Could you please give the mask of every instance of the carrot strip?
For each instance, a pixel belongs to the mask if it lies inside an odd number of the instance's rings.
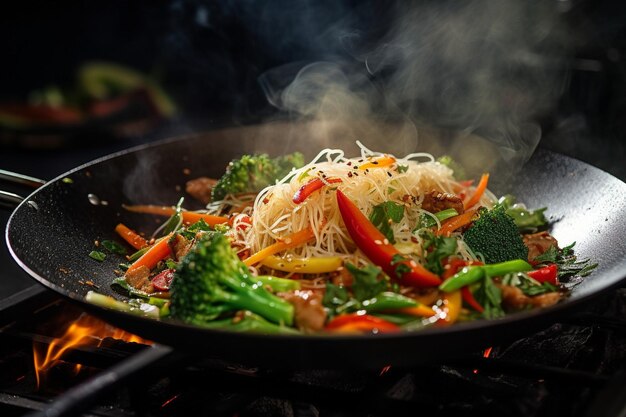
[[[243,261],[247,266],[251,266],[260,262],[266,258],[287,249],[297,247],[307,242],[315,237],[314,231],[311,227],[307,227],[306,229],[296,232],[273,244],[259,251]]]
[[[202,220],[210,226],[214,226],[218,224],[223,224],[228,222],[228,218],[226,217],[194,212],[190,211],[182,211],[182,215],[184,223],[188,224],[192,224]]]
[[[172,216],[175,212],[175,208],[167,206],[147,205],[122,205],[126,210],[137,213],[150,214],[162,216]],[[181,211],[183,221],[188,224],[194,223],[202,219],[211,226],[228,222],[228,218],[223,216],[218,216],[190,211]]]
[[[390,156],[386,155],[378,158],[376,158],[359,166],[360,171],[361,170],[384,167],[391,165],[396,162],[396,159]]]
[[[171,250],[168,242],[172,235],[172,233],[158,241],[152,246],[138,259],[129,267],[126,273],[132,272],[142,266],[146,266],[147,268],[152,269],[156,266],[158,262],[164,259],[171,254]]]
[[[474,193],[468,201],[464,204],[464,208],[467,209],[474,206],[479,202],[487,187],[488,182],[489,178],[489,173],[484,173],[481,178],[476,188]]]
[[[138,250],[143,248],[147,246],[148,242],[141,236],[120,222],[115,228],[115,231],[129,244],[134,248]]]
[[[467,211],[460,215],[453,217],[442,223],[441,227],[436,233],[437,235],[442,236],[448,236],[454,231],[470,223],[473,219],[476,213],[477,209]]]

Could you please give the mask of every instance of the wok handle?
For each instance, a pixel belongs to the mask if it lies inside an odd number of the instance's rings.
[[[22,196],[12,193],[0,190],[0,207],[4,208],[8,208],[10,209],[14,208],[21,203],[25,199]]]
[[[45,181],[37,178],[0,169],[0,181],[19,186],[26,186],[36,189],[45,184]],[[14,193],[0,190],[0,208],[4,208],[13,209],[23,201],[24,197]]]
[[[34,188],[38,188],[46,183],[46,181],[33,177],[24,175],[17,173],[0,169],[0,181],[2,181],[17,185],[23,185],[28,186]]]

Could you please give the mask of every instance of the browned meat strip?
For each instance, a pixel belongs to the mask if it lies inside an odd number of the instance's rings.
[[[443,210],[451,208],[455,209],[461,215],[464,211],[463,202],[461,198],[453,194],[445,193],[434,190],[429,193],[425,194],[422,204],[422,209],[426,210],[432,213],[436,213]]]
[[[279,295],[294,306],[294,316],[296,326],[301,330],[308,333],[316,332],[323,328],[326,318],[326,313],[322,305],[322,294],[309,290],[300,290],[293,293],[280,293]]]
[[[523,235],[524,244],[528,247],[529,251],[528,256],[528,260],[531,261],[548,250],[552,246],[558,247],[558,243],[556,239],[549,234],[549,233],[545,231],[539,233]]]
[[[192,246],[193,242],[188,240],[184,237],[179,234],[176,234],[174,243],[170,243],[171,247],[171,250],[174,255],[174,259],[178,261],[184,257],[188,253]]]
[[[502,302],[504,307],[513,310],[519,310],[531,307],[547,307],[555,304],[562,298],[562,294],[558,292],[551,292],[531,297],[524,295],[520,289],[516,287],[505,285],[498,285],[502,291]]]
[[[196,199],[205,204],[209,203],[211,200],[211,192],[218,180],[206,177],[200,177],[195,179],[191,180],[186,183],[186,192]]]
[[[154,290],[152,285],[149,279],[150,273],[150,269],[143,265],[135,269],[129,270],[125,273],[125,278],[128,284],[134,288],[151,294]]]

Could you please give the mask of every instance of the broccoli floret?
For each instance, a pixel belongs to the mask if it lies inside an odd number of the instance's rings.
[[[176,270],[171,286],[171,313],[173,317],[192,324],[210,326],[212,321],[221,316],[241,310],[248,310],[272,322],[290,326],[293,322],[294,310],[290,303],[272,294],[252,280],[247,267],[240,260],[230,246],[228,239],[220,233],[208,233],[182,261]]]
[[[528,249],[524,244],[513,218],[506,213],[505,208],[501,206],[497,206],[492,210],[481,213],[480,217],[463,235],[464,239],[467,244],[474,252],[482,254],[487,264],[498,263],[518,259],[526,260],[528,257]]]
[[[212,200],[221,200],[228,194],[232,194],[244,192],[257,192],[285,176],[290,172],[292,168],[301,168],[304,164],[304,158],[301,153],[298,152],[284,156],[275,158],[270,158],[267,154],[249,155],[244,155],[240,159],[231,161],[227,167],[225,173],[219,180],[212,190]]]

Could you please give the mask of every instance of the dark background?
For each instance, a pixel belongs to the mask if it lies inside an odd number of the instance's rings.
[[[259,80],[272,69],[293,63],[303,64],[319,61],[339,62],[355,74],[362,74],[364,66],[357,52],[383,41],[396,28],[400,2],[309,0],[247,1],[71,1],[61,3],[27,0],[3,6],[0,15],[0,43],[3,53],[3,63],[0,67],[0,102],[24,101],[31,91],[51,85],[72,86],[76,68],[86,61],[99,60],[117,62],[153,75],[173,97],[180,110],[178,116],[143,134],[118,137],[96,136],[86,132],[52,148],[25,146],[18,136],[2,144],[0,151],[0,169],[7,169],[49,179],[79,164],[120,149],[172,135],[224,126],[258,123],[281,114],[286,117],[294,116],[270,105]],[[558,37],[548,36],[537,47],[543,57],[556,59],[550,75],[558,74],[557,96],[549,104],[537,103],[536,110],[524,114],[542,126],[541,146],[584,160],[625,179],[626,71],[626,5],[620,1],[525,1],[524,17],[531,28],[536,10],[549,8],[563,29]],[[0,297],[32,284],[10,261],[3,242],[0,257]],[[450,121],[445,117],[446,107],[436,107],[437,97],[420,97],[421,108],[431,122]],[[368,76],[372,84],[384,91],[392,74],[382,71]],[[434,5],[448,11],[463,2],[439,1],[416,2],[428,8]],[[415,103],[392,103],[412,117]],[[452,74],[470,73],[473,68],[455,68]],[[387,102],[377,107],[387,111],[390,106]],[[6,221],[9,213],[3,212],[0,220]]]

